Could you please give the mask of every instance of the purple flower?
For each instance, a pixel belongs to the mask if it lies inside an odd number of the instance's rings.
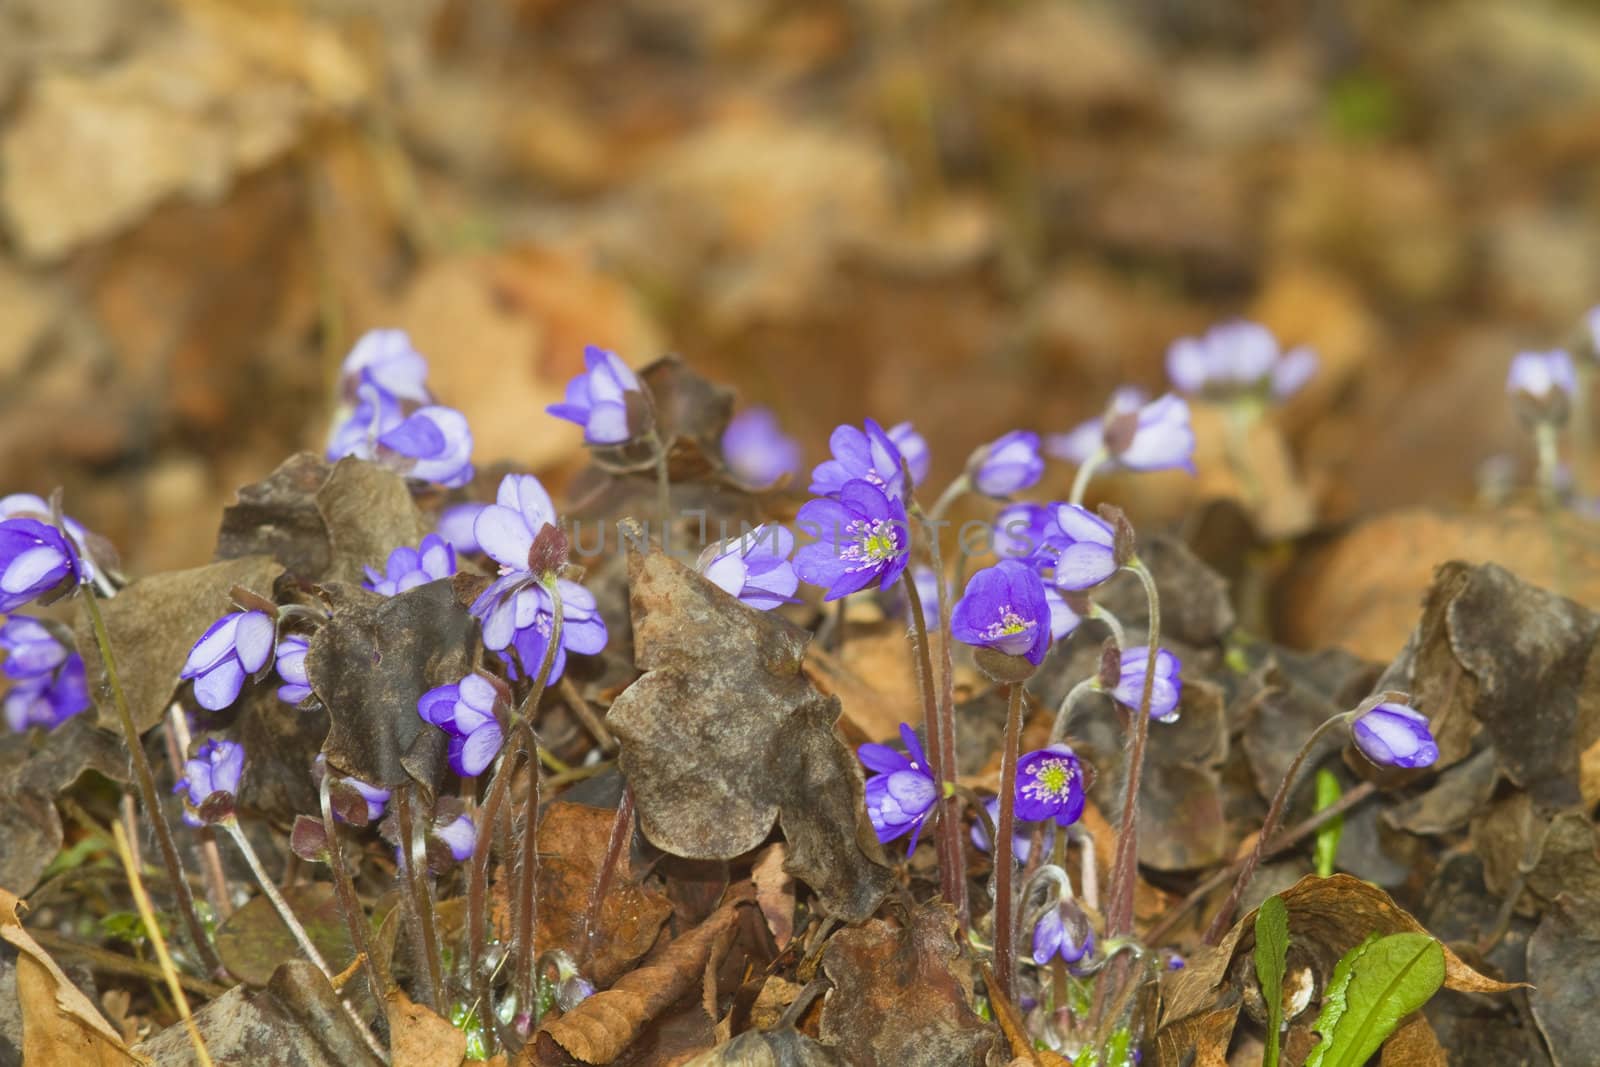
[[[1545,352],[1521,352],[1510,363],[1506,388],[1509,395],[1524,393],[1538,401],[1548,400],[1554,390],[1570,396],[1577,388],[1576,373],[1570,356],[1564,349]]]
[[[531,475],[506,475],[498,487],[496,504],[483,507],[473,523],[474,535],[482,551],[501,565],[502,573],[527,572],[530,566],[529,555],[535,539],[545,525],[557,525],[555,509],[548,494],[538,479]]]
[[[90,706],[84,662],[79,654],[62,649],[65,657],[55,667],[17,681],[0,701],[0,709],[10,730],[20,732],[37,725],[50,731]],[[13,660],[8,660],[6,666],[11,668]]]
[[[979,493],[996,498],[1004,498],[1037,484],[1043,474],[1044,462],[1039,450],[1041,440],[1036,432],[1017,430],[1008,433],[976,451],[968,465],[968,476],[973,486]]]
[[[183,775],[175,785],[173,792],[188,792],[184,821],[193,826],[203,825],[203,821],[195,811],[215,794],[237,795],[244,765],[245,753],[242,745],[232,741],[209,739],[199,746],[194,757],[185,762]]]
[[[556,585],[562,592],[562,640],[550,667],[549,684],[553,685],[566,671],[566,653],[578,653],[582,656],[593,656],[606,646],[606,626],[595,603],[594,593],[563,577]],[[538,673],[555,623],[555,603],[542,585],[529,585],[507,599],[513,630],[510,642],[527,673]],[[491,625],[506,616],[500,613],[484,625],[483,632],[490,633]],[[501,653],[515,669],[515,663],[507,653]],[[485,648],[491,648],[485,636]]]
[[[466,553],[481,552],[481,547],[477,540],[474,528],[477,517],[487,505],[474,502],[465,502],[446,507],[439,516],[436,532],[458,552]]]
[[[385,596],[394,596],[426,583],[455,575],[456,567],[454,549],[438,535],[430,534],[423,539],[420,548],[400,547],[393,550],[388,557],[385,573],[381,573],[370,567],[364,568],[367,578],[365,586]]]
[[[1019,759],[1017,767],[1015,810],[1017,818],[1029,821],[1053,820],[1061,827],[1069,826],[1080,818],[1085,804],[1084,778],[1080,761],[1067,745],[1059,743],[1027,753]]]
[[[990,649],[1011,656],[1021,656],[1036,667],[1041,663],[1051,644],[1051,619],[1043,581],[1034,569],[1016,560],[1003,560],[974,574],[953,610],[950,635],[964,644]]]
[[[763,524],[727,543],[708,547],[699,560],[698,569],[711,582],[752,608],[769,611],[791,601],[800,581],[789,558],[794,549],[794,535],[784,526]]]
[[[1352,725],[1353,739],[1358,749],[1375,764],[1411,769],[1429,766],[1437,760],[1440,752],[1429,728],[1429,720],[1418,711],[1402,703],[1381,703],[1355,719]]]
[[[348,793],[354,793],[364,805],[364,819],[354,819],[362,825],[369,825],[382,817],[392,794],[390,790],[378,787],[351,776],[336,776],[329,784],[336,787],[335,800],[332,806],[334,818],[341,822],[347,822],[347,812],[353,819],[357,810],[350,806]],[[313,778],[320,786],[323,776],[327,774],[326,757],[320,752],[313,761]]]
[[[547,413],[585,427],[585,441],[591,444],[610,445],[627,442],[635,436],[629,417],[629,393],[643,395],[638,379],[623,361],[612,352],[591,345],[586,347],[584,355],[586,371],[573,379],[567,386],[564,402],[548,406]]]
[[[314,692],[309,683],[305,661],[309,646],[308,639],[299,635],[288,635],[278,642],[276,653],[276,669],[284,684],[277,689],[279,699],[292,705],[298,705]]]
[[[463,813],[441,826],[436,824],[432,829],[432,836],[446,847],[456,862],[464,862],[472,856],[476,845],[476,829],[471,817]]]
[[[802,460],[801,448],[797,441],[781,432],[776,416],[768,407],[756,406],[745,409],[730,421],[723,435],[721,444],[724,458],[729,467],[743,482],[756,487],[765,487],[799,470]]]
[[[929,447],[924,437],[916,431],[910,421],[900,423],[888,429],[887,436],[899,451],[911,473],[913,487],[921,486],[930,471],[931,455]]]
[[[54,522],[51,506],[42,498],[34,494],[16,493],[0,498],[0,521],[16,518],[31,518],[53,528]],[[76,565],[82,580],[91,580],[95,574],[89,544],[89,535],[85,528],[70,516],[62,515],[61,525],[76,551]]]
[[[1150,717],[1158,722],[1169,723],[1177,721],[1178,715],[1177,709],[1181,694],[1181,681],[1178,676],[1181,666],[1179,659],[1167,649],[1158,649],[1156,660],[1156,675],[1152,689]],[[1148,648],[1140,647],[1123,651],[1120,664],[1120,678],[1110,694],[1116,701],[1135,711],[1140,707],[1148,660]]]
[[[1200,338],[1182,338],[1171,346],[1167,354],[1167,372],[1176,389],[1187,394],[1209,396],[1224,400],[1265,395],[1281,401],[1300,389],[1314,375],[1319,363],[1313,350],[1301,345],[1280,356],[1278,341],[1269,330],[1259,324],[1240,320],[1215,325]]]
[[[194,690],[197,703],[210,710],[220,710],[229,706],[237,699],[246,677],[262,670],[273,660],[276,622],[262,611],[228,613],[211,626],[193,646],[179,678],[195,680]]]
[[[467,421],[458,410],[438,405],[418,407],[408,413],[401,399],[365,381],[357,388],[357,404],[350,416],[335,428],[326,453],[330,462],[348,456],[381,463],[409,477],[457,488],[470,482],[474,472],[470,459],[473,441]]]
[[[903,754],[882,744],[862,744],[857,751],[862,763],[875,773],[868,777],[865,787],[866,804],[871,824],[880,842],[886,843],[910,832],[911,838],[908,853],[914,851],[920,831],[939,797],[939,789],[929,770],[926,758],[914,732],[908,725],[902,724],[899,729],[908,754]]]
[[[14,616],[0,625],[0,649],[6,657],[0,669],[8,677],[19,680],[32,680],[51,673],[69,657],[70,650],[58,640],[48,628],[37,620],[26,616]]]
[[[890,586],[901,575],[909,559],[909,529],[905,507],[897,496],[888,495],[878,486],[861,478],[844,483],[835,497],[812,500],[798,510],[797,521],[817,532],[818,542],[800,548],[794,559],[796,573],[807,583],[827,588],[824,600],[833,600],[857,591],[877,581],[882,589]]]
[[[995,518],[993,529],[993,546],[995,554],[1002,559],[1016,559],[1036,567],[1049,565],[1055,557],[1051,542],[1060,538],[1060,531],[1055,527],[1052,507],[1030,502],[1018,502],[1003,508]]]
[[[500,698],[500,689],[485,676],[475,672],[464,677],[457,683],[438,687],[423,694],[418,700],[418,713],[426,721],[442,729],[451,736],[448,761],[456,774],[462,778],[479,776],[490,764],[503,744],[503,732],[495,708]]]
[[[10,612],[66,584],[78,581],[81,572],[76,551],[55,527],[34,519],[18,517],[0,521],[0,613]]]
[[[415,350],[406,332],[398,329],[373,329],[364,334],[344,359],[341,369],[341,378],[348,394],[353,395],[362,383],[371,383],[391,396],[425,405],[433,401],[426,385],[428,366],[426,359]]]
[[[1035,927],[1032,942],[1032,957],[1035,964],[1042,967],[1058,956],[1068,964],[1076,964],[1094,952],[1095,940],[1092,928],[1083,914],[1076,906],[1064,902],[1044,912]]]
[[[1056,531],[1049,543],[1056,553],[1053,572],[1053,583],[1060,589],[1074,591],[1091,589],[1115,575],[1121,567],[1115,548],[1115,532],[1111,524],[1079,505],[1058,503],[1053,509],[1052,520]]]
[[[1082,623],[1082,618],[1068,603],[1060,591],[1053,587],[1045,586],[1045,597],[1049,613],[1052,641],[1059,641],[1075,630]]]
[[[1018,819],[1014,822],[1013,837],[1013,857],[1018,864],[1025,863],[1031,853],[1033,823]],[[982,820],[976,820],[969,835],[975,847],[987,855],[991,850],[989,836]],[[999,812],[999,797],[989,797],[983,803],[991,819],[998,824]],[[1054,841],[1055,825],[1054,821],[1045,823],[1043,844],[1046,849],[1050,849]]]
[[[863,480],[894,497],[903,495],[902,453],[877,422],[869,418],[865,420],[863,430],[844,424],[835,429],[830,438],[830,448],[834,458],[819,464],[813,471],[810,492],[821,495],[834,495],[840,493],[846,484],[854,480]]]
[[[1103,428],[1107,421],[1115,420],[1122,416],[1135,416],[1149,399],[1145,391],[1136,387],[1124,386],[1114,390],[1104,416],[1090,419],[1064,434],[1049,435],[1044,440],[1044,451],[1050,456],[1080,465],[1105,447]]]

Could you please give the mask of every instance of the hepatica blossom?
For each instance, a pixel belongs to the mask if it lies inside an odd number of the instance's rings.
[[[394,549],[389,555],[384,573],[379,572],[370,567],[365,567],[366,579],[364,586],[386,596],[393,596],[432,581],[452,576],[457,572],[454,548],[437,534],[430,534],[424,538],[419,548],[401,547]]]
[[[1113,466],[1140,472],[1179,469],[1194,473],[1193,457],[1195,441],[1188,404],[1176,394],[1168,394],[1148,403],[1142,403],[1142,393],[1132,389],[1120,389],[1114,395],[1112,403],[1104,417],[1083,424],[1067,434],[1053,435],[1045,439],[1044,450],[1049,455],[1082,465],[1098,457]]]
[[[476,502],[464,502],[446,507],[440,514],[436,528],[436,533],[458,553],[475,553],[481,551],[474,529],[476,518],[487,505]]]
[[[745,409],[731,419],[722,437],[721,445],[724,459],[728,466],[743,482],[756,487],[770,486],[784,476],[794,474],[800,469],[802,458],[799,442],[781,432],[775,413],[762,405]]]
[[[899,451],[911,473],[913,487],[921,486],[930,471],[931,455],[929,447],[924,437],[916,431],[911,422],[907,421],[898,424],[888,429],[887,436]]]
[[[220,710],[229,706],[237,699],[246,677],[262,670],[272,662],[275,647],[276,621],[261,611],[228,613],[211,626],[194,645],[180,674],[180,679],[193,679],[196,701],[208,710]]]
[[[36,494],[16,493],[0,498],[0,522],[16,518],[27,518],[36,520],[47,526],[54,526],[51,505]],[[75,562],[79,575],[85,580],[92,579],[95,574],[88,531],[71,516],[62,515],[61,526],[75,551]]]
[[[898,497],[887,495],[882,488],[861,478],[844,483],[836,496],[810,501],[800,509],[796,518],[802,529],[814,531],[820,540],[800,548],[795,557],[795,570],[803,581],[826,588],[825,600],[834,600],[877,582],[887,589],[903,573],[909,558],[910,543],[906,509]]]
[[[1034,824],[1018,818],[1014,821],[1013,842],[1013,856],[1016,864],[1025,864],[1031,853]],[[986,854],[991,853],[991,844],[988,832],[982,820],[976,820],[970,834],[973,845]],[[984,802],[984,809],[998,826],[999,810],[999,797],[989,797]],[[1044,824],[1043,845],[1048,852],[1053,844],[1056,825],[1052,820]]]
[[[472,480],[472,436],[466,418],[455,409],[432,403],[425,385],[426,363],[400,331],[375,331],[364,336],[344,362],[344,388],[353,394],[355,408],[338,421],[331,435],[326,457],[332,461],[348,456],[381,463],[415,479],[457,488]]]
[[[1439,751],[1431,732],[1428,719],[1415,709],[1401,703],[1388,702],[1379,704],[1355,719],[1352,725],[1353,740],[1360,751],[1376,764],[1410,769],[1429,766],[1437,760]]]
[[[188,795],[183,818],[190,826],[201,826],[206,822],[198,812],[214,795],[221,794],[230,799],[238,794],[245,761],[245,752],[242,745],[228,740],[209,739],[200,745],[194,757],[185,762],[183,775],[174,786],[173,793],[184,792]]]
[[[1180,660],[1167,649],[1159,649],[1156,658],[1156,669],[1149,712],[1152,719],[1164,723],[1177,722],[1181,691]],[[1115,686],[1108,690],[1113,699],[1136,712],[1140,706],[1148,661],[1148,648],[1140,647],[1124,650],[1121,656],[1119,677]]]
[[[1053,563],[1056,549],[1051,547],[1051,541],[1060,539],[1060,532],[1054,523],[1052,507],[1032,502],[1021,502],[1006,506],[996,516],[993,526],[993,551],[1001,559],[1015,559],[1033,566],[1048,566]]]
[[[54,526],[31,518],[18,517],[0,521],[0,613],[10,612],[78,580],[81,573],[77,552]]]
[[[726,543],[710,545],[698,561],[698,570],[714,584],[747,605],[760,610],[771,610],[792,600],[799,581],[790,557],[794,549],[794,535],[782,526],[764,524]]]
[[[62,643],[42,624],[35,619],[17,616],[0,625],[0,650],[6,657],[0,671],[14,683],[0,700],[0,709],[10,730],[19,732],[34,726],[52,729],[87,708],[90,704],[83,660],[78,654]]]
[[[1057,504],[1053,508],[1051,546],[1056,549],[1053,567],[1054,583],[1058,588],[1070,591],[1088,590],[1106,581],[1118,572],[1122,565],[1117,558],[1114,529],[1111,524],[1079,505]]]
[[[1046,601],[1044,583],[1035,570],[1017,560],[1002,560],[998,564],[980,571],[971,578],[962,597],[954,606],[951,621],[951,635],[962,643],[1025,659],[1035,667],[1041,663],[1051,644],[1052,632],[1049,606]]]
[[[816,494],[839,494],[850,481],[859,480],[864,481],[895,497],[903,496],[902,454],[896,444],[877,422],[868,418],[861,429],[847,425],[838,426],[830,437],[830,447],[833,457],[813,469],[810,491]]]
[[[464,778],[480,775],[490,764],[503,744],[503,732],[496,710],[501,690],[485,676],[475,672],[463,677],[460,682],[435,688],[423,694],[418,700],[418,713],[424,720],[450,734],[449,763],[457,775]]]
[[[1301,389],[1317,371],[1318,359],[1311,349],[1302,345],[1282,354],[1274,334],[1260,324],[1239,320],[1216,325],[1199,338],[1182,338],[1169,348],[1166,361],[1168,374],[1174,386],[1183,393],[1225,401],[1276,399],[1281,401]]]
[[[500,566],[501,574],[474,602],[469,610],[482,622],[485,647],[499,652],[514,647],[526,671],[537,671],[553,630],[554,601],[541,583],[549,576],[533,574],[530,554],[541,530],[557,523],[553,504],[538,479],[530,475],[507,475],[499,486],[495,504],[482,508],[474,524],[474,534],[484,552]],[[556,582],[564,610],[560,645],[556,650],[550,681],[562,676],[567,651],[593,655],[603,649],[608,635],[592,595],[580,584],[562,578]]]
[[[1048,965],[1055,956],[1069,964],[1076,964],[1093,953],[1095,945],[1093,930],[1082,911],[1070,901],[1064,901],[1049,909],[1037,920],[1032,939],[1032,959],[1035,964],[1042,967]]]
[[[289,635],[280,640],[276,649],[276,669],[283,683],[276,691],[279,699],[292,705],[298,705],[312,694],[305,661],[309,646],[307,638],[299,635]]]
[[[383,817],[392,792],[350,776],[336,775],[330,781],[333,796],[332,811],[336,820],[361,825],[369,825]],[[312,779],[319,784],[327,773],[326,755],[319,753],[313,760]]]
[[[1005,498],[1036,485],[1043,474],[1044,462],[1040,452],[1040,439],[1038,433],[1018,430],[1006,434],[976,451],[968,465],[967,476],[978,493],[997,498]]]
[[[1565,422],[1571,397],[1578,387],[1575,368],[1570,355],[1562,349],[1548,352],[1523,352],[1514,357],[1509,367],[1506,388],[1524,418],[1532,422],[1548,422],[1558,424]]]
[[[920,743],[910,726],[901,723],[899,730],[907,751],[903,754],[885,745],[868,743],[859,747],[858,754],[863,764],[874,773],[866,780],[865,797],[870,821],[880,842],[886,843],[908,833],[912,834],[907,853],[914,851],[920,831],[939,797],[939,791]]]
[[[586,369],[568,384],[563,402],[548,406],[547,413],[584,427],[584,440],[589,444],[607,445],[622,444],[637,436],[637,416],[630,417],[630,405],[641,411],[644,398],[639,381],[631,369],[614,353],[592,345],[585,348],[584,357]]]
[[[1064,828],[1080,819],[1085,803],[1084,777],[1081,764],[1073,751],[1065,744],[1057,743],[1020,757],[1017,766],[1015,809],[1017,818],[1032,821],[1051,820]]]

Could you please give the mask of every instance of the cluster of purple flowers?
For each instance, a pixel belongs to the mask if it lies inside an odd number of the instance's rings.
[[[88,707],[90,703],[83,658],[37,620],[24,616],[14,616],[0,625],[0,651],[6,656],[0,670],[13,684],[0,701],[6,723],[11,730],[20,732],[34,726],[53,729]]]
[[[464,778],[481,775],[499,752],[505,738],[498,711],[505,701],[503,685],[485,675],[475,672],[463,677],[459,682],[434,688],[423,694],[418,703],[418,712],[422,719],[443,730],[449,735],[449,763],[457,775]]]
[[[427,361],[414,349],[404,330],[371,330],[360,339],[344,361],[341,371],[342,394],[352,407],[334,426],[326,453],[330,461],[350,456],[386,464],[414,479],[452,487],[464,486],[472,479],[472,435],[466,419],[458,410],[436,404],[426,385]]]

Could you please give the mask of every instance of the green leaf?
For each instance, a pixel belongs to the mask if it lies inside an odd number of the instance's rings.
[[[1380,938],[1375,934],[1341,958],[1325,993],[1323,1007],[1314,1029],[1322,1036],[1306,1062],[1306,1067],[1362,1067],[1406,1016],[1422,1007],[1441,986],[1445,976],[1443,948],[1438,941],[1422,933],[1402,933]]]
[[[1278,895],[1265,900],[1257,912],[1255,927],[1255,968],[1267,1011],[1267,1044],[1263,1067],[1278,1067],[1280,1052],[1283,1006],[1282,987],[1285,974],[1288,943],[1288,912],[1284,901]]]
[[[1329,820],[1316,832],[1314,854],[1317,873],[1322,877],[1331,877],[1335,870],[1335,861],[1344,823],[1343,814]],[[1315,809],[1320,811],[1336,803],[1342,797],[1342,790],[1336,776],[1328,769],[1320,769],[1316,776]]]

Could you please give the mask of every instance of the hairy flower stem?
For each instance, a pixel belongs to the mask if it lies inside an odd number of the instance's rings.
[[[1109,458],[1106,449],[1102,446],[1084,460],[1078,469],[1069,496],[1069,503],[1081,506],[1089,484],[1096,471]]]
[[[942,898],[954,907],[960,891],[957,883],[964,881],[964,872],[958,869],[959,843],[952,841],[959,829],[950,807],[945,806],[943,796],[944,782],[954,781],[953,764],[949,761],[943,745],[944,738],[935,690],[936,684],[923,605],[911,568],[907,567],[901,575],[909,606],[910,629],[923,708],[931,772],[941,791],[939,819],[935,829],[935,840],[940,876],[940,885]]]
[[[142,802],[149,815],[181,916],[190,939],[208,973],[221,979],[227,974],[196,912],[194,898],[161,805],[152,770],[146,756],[119,678],[109,634],[93,590],[83,589],[82,599],[90,616],[96,642],[106,673],[126,743],[129,749]]]
[[[931,565],[938,585],[940,652],[940,683],[937,720],[942,734],[942,748],[949,767],[949,781],[954,782],[959,776],[959,752],[957,744],[953,668],[951,615],[955,589],[945,586],[938,538],[936,529],[929,540]],[[953,796],[940,800],[944,807],[940,828],[948,823],[949,846],[957,875],[953,887],[957,893],[954,902],[958,922],[963,933],[969,928],[970,908],[963,838],[960,834],[959,805]]]
[[[1226,421],[1225,452],[1228,464],[1239,481],[1247,508],[1253,510],[1259,507],[1264,499],[1261,483],[1250,457],[1250,433],[1262,411],[1258,403],[1248,402],[1227,403],[1225,411]]]
[[[468,962],[478,1019],[484,1020],[483,1033],[487,1051],[492,1053],[495,1039],[491,998],[490,976],[483,965],[486,932],[488,867],[500,813],[521,753],[509,745],[501,758],[477,817],[477,835],[469,872],[468,897]]]
[[[1331,730],[1348,725],[1350,713],[1341,713],[1326,720],[1311,733],[1295,757],[1274,795],[1253,848],[1240,869],[1229,894],[1207,928],[1203,940],[1206,945],[1215,945],[1230,925],[1233,915],[1259,864],[1269,840],[1280,822],[1292,785],[1300,769],[1319,739]]]
[[[1072,714],[1080,698],[1086,693],[1096,691],[1097,679],[1092,677],[1076,684],[1066,695],[1059,706],[1049,738],[1049,743],[1054,744],[1064,740]]]
[[[518,868],[515,943],[516,959],[514,977],[517,1000],[517,1029],[524,1037],[531,1033],[537,1018],[535,998],[536,982],[536,957],[534,952],[537,819],[540,788],[540,774],[537,755],[537,744],[532,722],[552,672],[557,649],[561,647],[564,612],[558,581],[551,575],[540,580],[552,601],[551,629],[538,673],[518,712],[516,733],[527,753],[529,782],[522,820]]]
[[[1535,439],[1537,450],[1537,477],[1542,500],[1546,508],[1553,513],[1558,509],[1560,498],[1558,478],[1559,474],[1559,428],[1549,421],[1540,421],[1535,428]]]
[[[1008,687],[1008,709],[1004,735],[999,792],[999,816],[994,845],[995,866],[994,939],[998,995],[1011,1003],[1014,985],[1016,932],[1013,914],[1014,907],[1013,880],[1016,777],[1022,727],[1022,684],[1012,682]]]
[[[931,523],[939,520],[952,504],[971,487],[971,483],[966,474],[962,474],[950,483],[935,502],[928,513],[928,519]],[[909,476],[905,484],[910,485]]]
[[[361,956],[363,969],[372,999],[377,1004],[383,1004],[388,983],[379,962],[373,953],[368,935],[368,922],[345,862],[342,846],[331,804],[331,774],[323,774],[319,792],[320,805],[327,844],[328,860],[332,872],[336,898],[352,938],[352,945]]]
[[[1585,499],[1589,489],[1588,474],[1588,461],[1593,442],[1593,428],[1591,424],[1591,395],[1594,383],[1594,365],[1586,355],[1575,359],[1576,387],[1571,397],[1570,422],[1572,429],[1572,446],[1571,465],[1573,490],[1578,499]]]
[[[631,843],[632,837],[635,799],[631,787],[625,783],[608,839],[607,846],[595,879],[585,913],[584,930],[585,945],[589,943],[598,929],[600,909],[624,852]]]
[[[415,940],[420,941],[427,970],[431,999],[426,1006],[442,1012],[446,1005],[441,952],[435,923],[433,899],[426,881],[427,858],[422,825],[417,822],[414,801],[420,785],[408,784],[396,790],[394,794],[399,832],[404,854],[402,872],[415,922]]]
[[[1107,925],[1109,937],[1124,937],[1132,933],[1134,889],[1137,878],[1137,827],[1138,801],[1150,721],[1150,712],[1159,651],[1160,615],[1159,595],[1152,575],[1142,562],[1135,558],[1127,567],[1141,578],[1146,591],[1148,606],[1148,653],[1139,706],[1134,715],[1125,776],[1125,796],[1116,845]]]

